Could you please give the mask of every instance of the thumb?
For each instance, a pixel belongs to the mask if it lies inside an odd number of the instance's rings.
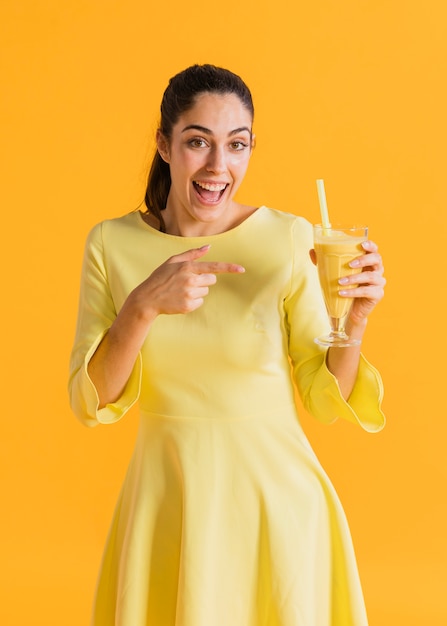
[[[209,243],[199,248],[191,249],[182,253],[173,256],[168,259],[167,263],[176,263],[188,261],[193,261],[204,256],[208,252],[210,248]]]

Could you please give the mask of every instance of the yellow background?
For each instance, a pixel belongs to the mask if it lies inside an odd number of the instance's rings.
[[[445,449],[447,434],[445,397],[446,309],[446,219],[445,192],[447,13],[445,0],[306,0],[229,0],[224,3],[133,0],[3,0],[0,11],[1,72],[1,151],[2,383],[0,559],[0,623],[10,626],[86,626],[99,561],[120,484],[132,449],[136,426],[136,412],[116,426],[85,430],[69,412],[66,389],[67,369],[75,322],[81,257],[86,233],[96,221],[126,213],[141,203],[162,92],[170,76],[193,62],[210,62],[228,67],[246,78],[255,98],[257,146],[239,199],[305,215],[312,221],[319,220],[315,178],[324,177],[331,215],[340,220],[366,222],[386,261],[387,297],[371,318],[364,351],[383,373],[388,426],[380,435],[368,435],[348,424],[322,426],[303,415],[306,430],[345,505],[355,543],[372,626],[436,626],[447,623],[446,470]]]

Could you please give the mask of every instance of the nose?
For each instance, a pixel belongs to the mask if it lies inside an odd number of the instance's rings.
[[[209,152],[207,165],[206,167],[207,171],[217,174],[225,172],[227,168],[226,163],[225,152],[223,147],[215,147]]]

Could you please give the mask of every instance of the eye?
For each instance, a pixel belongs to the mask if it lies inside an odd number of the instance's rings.
[[[248,147],[248,144],[240,140],[236,140],[236,141],[231,142],[230,146],[232,150],[237,151],[241,151]]]
[[[207,146],[205,145],[207,145],[205,140],[201,138],[196,137],[194,138],[193,138],[188,141],[188,145],[189,145],[193,148],[202,148]]]

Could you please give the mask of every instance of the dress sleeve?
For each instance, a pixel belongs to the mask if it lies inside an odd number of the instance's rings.
[[[293,267],[290,292],[285,301],[286,316],[289,340],[289,353],[292,364],[294,380],[304,406],[309,413],[322,422],[331,423],[340,418],[358,424],[368,432],[378,432],[385,426],[385,418],[381,408],[383,393],[382,381],[379,373],[362,355],[356,382],[348,401],[343,398],[337,380],[328,369],[326,365],[326,349],[320,347],[314,342],[314,338],[329,331],[328,322],[319,284],[317,272],[309,257],[309,251],[313,246],[312,227],[305,219],[297,218],[292,229]]]
[[[140,393],[142,364],[140,354],[121,397],[114,403],[99,409],[99,400],[97,391],[88,374],[87,367],[91,358],[116,317],[116,311],[106,270],[102,232],[104,227],[100,223],[91,230],[86,242],[81,277],[78,317],[75,338],[70,360],[69,384],[68,384],[70,403],[72,409],[78,419],[87,426],[94,426],[100,423],[112,423],[120,419],[138,399]]]

